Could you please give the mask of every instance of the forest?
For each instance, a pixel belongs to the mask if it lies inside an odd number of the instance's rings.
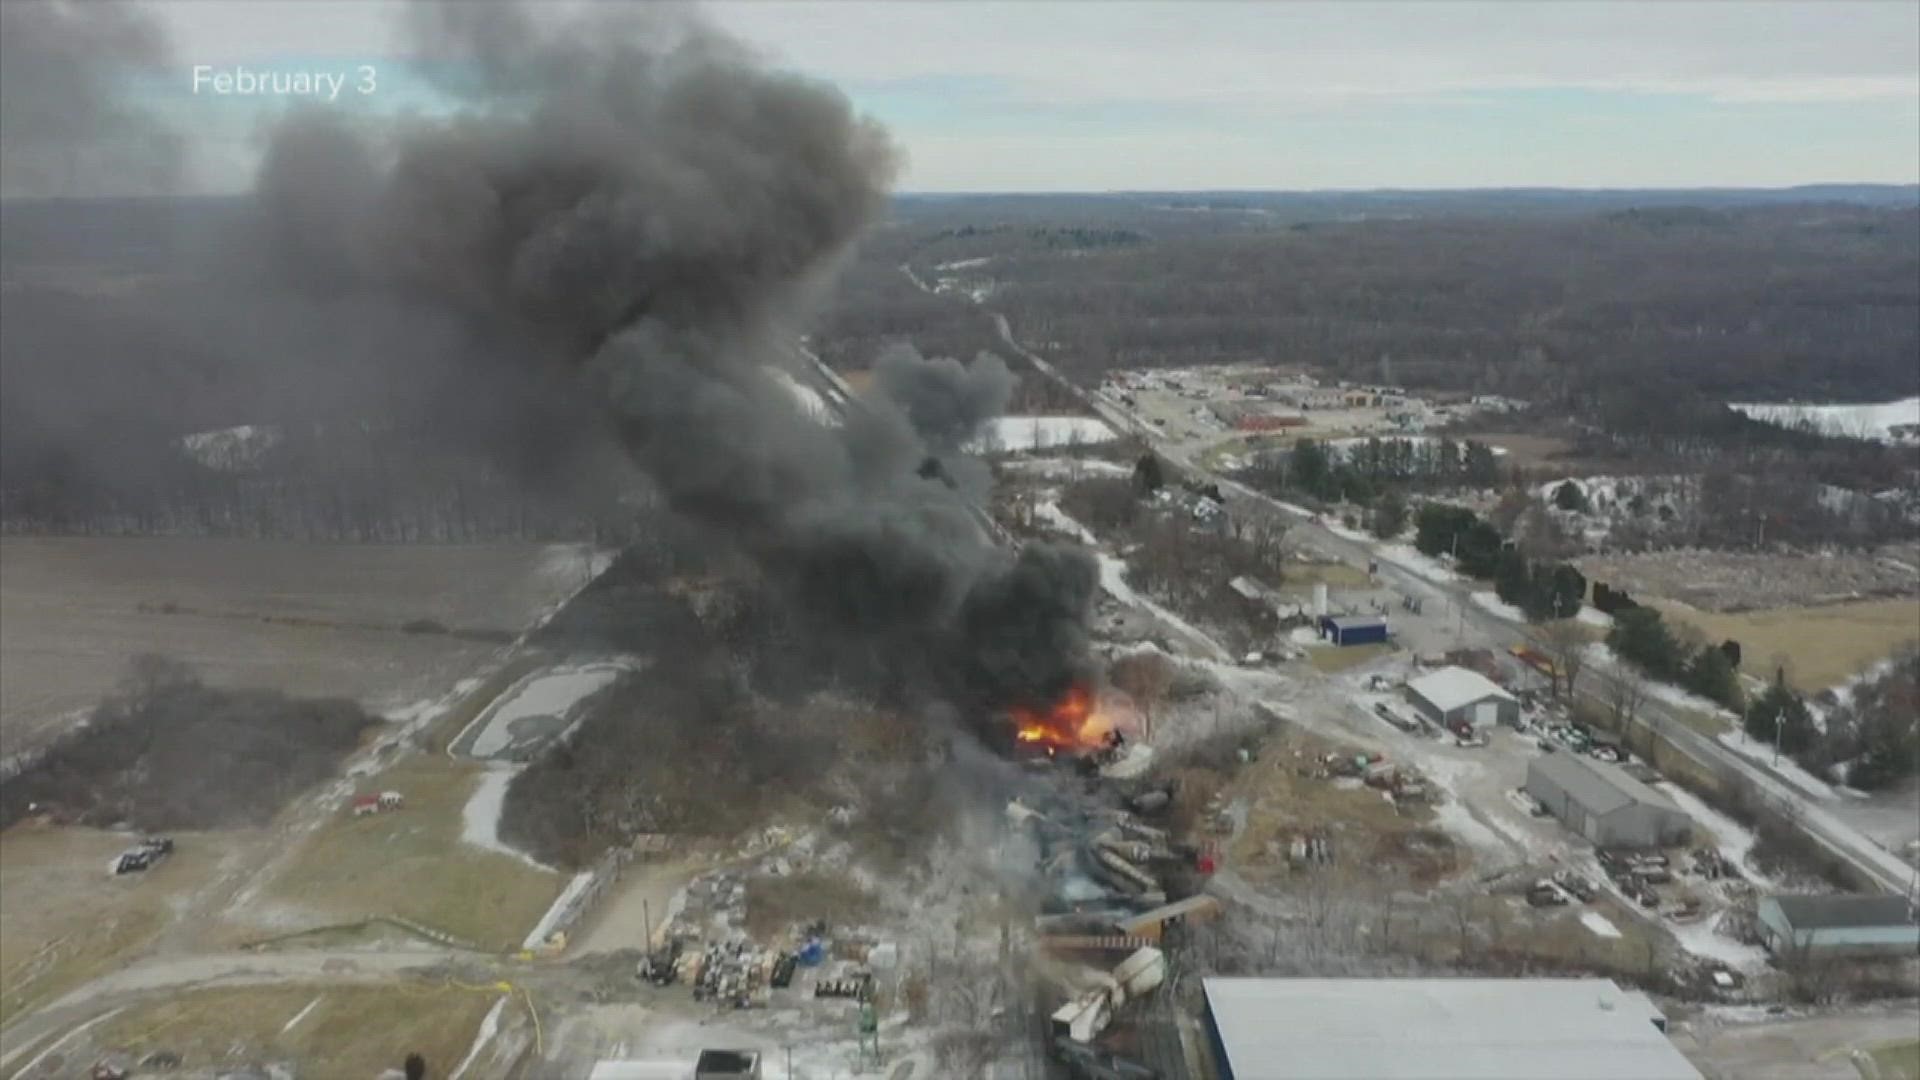
[[[1706,445],[1737,489],[1790,463],[1808,493],[1822,483],[1875,488],[1904,483],[1912,457],[1747,422],[1723,407],[1727,400],[1887,400],[1919,391],[1912,360],[1920,351],[1920,191],[1906,187],[1834,187],[1768,192],[1147,193],[1076,196],[898,196],[886,221],[862,240],[795,333],[836,369],[863,370],[892,342],[962,359],[1008,349],[970,289],[1011,320],[1016,334],[1085,386],[1111,368],[1261,359],[1347,378],[1522,397],[1575,424],[1576,451],[1589,459],[1635,455],[1699,461]],[[181,305],[201,251],[244,206],[234,199],[153,202],[17,203],[0,208],[0,278],[9,317],[0,322],[0,530],[43,532],[191,532],[362,540],[613,537],[603,492],[574,489],[632,478],[587,476],[552,431],[505,434],[555,442],[510,462],[496,453],[512,439],[462,409],[463,388],[419,373],[416,359],[363,355],[352,346],[352,319],[331,319],[273,341],[174,332],[196,316]],[[287,435],[271,455],[241,471],[211,468],[181,453],[182,436],[241,425],[273,426]],[[1055,411],[1071,401],[1045,378],[1024,378],[1011,405],[1017,411]]]

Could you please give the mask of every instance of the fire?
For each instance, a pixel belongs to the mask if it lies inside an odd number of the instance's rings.
[[[1061,750],[1078,751],[1096,749],[1107,745],[1116,725],[1113,717],[1101,708],[1090,689],[1083,685],[1074,685],[1058,700],[1042,708],[1016,707],[1009,712],[1015,727],[1015,738],[1020,743],[1041,745],[1050,754]]]

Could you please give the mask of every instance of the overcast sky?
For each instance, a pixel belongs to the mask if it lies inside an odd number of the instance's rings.
[[[703,5],[711,18],[766,53],[774,63],[831,81],[893,131],[909,157],[901,188],[916,191],[1552,186],[1768,186],[1830,181],[1920,181],[1920,2],[1583,3],[1570,0],[1313,4],[1302,2],[1159,3],[1068,0],[992,3],[755,0]],[[358,0],[160,0],[151,5],[171,30],[178,82],[155,90],[156,103],[186,120],[195,144],[195,186],[237,190],[248,181],[258,106],[184,94],[193,64],[251,64],[282,71],[376,66],[382,83],[376,95],[336,106],[390,112],[435,107],[409,75],[388,5]]]

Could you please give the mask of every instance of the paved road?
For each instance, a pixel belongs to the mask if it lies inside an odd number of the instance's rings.
[[[1503,619],[1471,602],[1471,585],[1434,582],[1380,557],[1376,544],[1339,535],[1327,529],[1312,515],[1230,479],[1215,474],[1165,442],[1154,429],[1134,418],[1118,403],[1097,392],[1081,388],[1040,357],[1019,344],[1003,314],[990,313],[997,330],[1007,347],[1077,396],[1086,406],[1121,430],[1142,437],[1167,461],[1190,475],[1217,482],[1231,500],[1249,500],[1296,523],[1290,534],[1302,547],[1320,556],[1362,567],[1377,562],[1379,575],[1402,593],[1448,601],[1456,607],[1463,626],[1499,648],[1524,643],[1545,645],[1532,629]],[[1774,773],[1682,723],[1665,704],[1645,694],[1636,714],[1656,731],[1695,756],[1747,780],[1764,802],[1798,825],[1824,849],[1846,861],[1889,892],[1906,894],[1920,891],[1920,871],[1879,846]],[[1635,678],[1627,672],[1591,670],[1580,693],[1601,702],[1610,679]]]

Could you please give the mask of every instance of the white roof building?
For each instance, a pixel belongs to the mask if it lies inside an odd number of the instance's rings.
[[[1455,666],[1443,668],[1408,682],[1407,687],[1413,703],[1435,721],[1443,725],[1462,720],[1481,726],[1503,720],[1510,723],[1518,718],[1518,702],[1514,696],[1487,678],[1469,669]]]
[[[1664,1036],[1661,1016],[1644,995],[1625,991],[1607,979],[1427,979],[1211,978],[1203,981],[1206,1025],[1221,1080],[1570,1080],[1701,1080],[1701,1075]]]

